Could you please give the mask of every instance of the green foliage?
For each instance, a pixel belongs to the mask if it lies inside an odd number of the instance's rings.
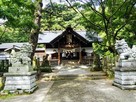
[[[103,42],[94,46],[95,52],[98,51],[98,53],[103,54],[108,51],[115,53],[114,44],[116,39],[118,39],[125,38],[127,42],[128,40],[129,45],[136,44],[136,19],[135,21],[136,14],[135,10],[136,10],[135,4],[135,0],[106,0],[102,0],[101,5],[98,1],[91,2],[92,0],[88,2],[83,4],[77,3],[72,4],[72,6],[70,6],[63,4],[51,3],[46,6],[43,10],[43,13],[41,23],[41,31],[46,30],[62,30],[69,25],[71,25],[76,29],[84,29],[84,28],[89,31],[94,31],[100,35],[103,39]],[[38,4],[37,0],[34,1],[36,2],[32,2],[32,0],[0,0],[0,18],[6,19],[8,20],[5,24],[4,26],[0,26],[0,42],[21,42],[28,41],[30,32],[32,28],[37,28],[37,25],[34,24],[35,15],[39,12],[35,13],[36,9],[38,9]]]
[[[48,66],[44,67],[40,67],[41,72],[46,72],[51,73],[52,71],[50,66],[46,67]]]
[[[3,86],[2,77],[0,77],[0,92],[2,90],[4,85]]]
[[[114,73],[115,63],[116,63],[118,58],[116,58],[118,57],[113,54],[109,52],[108,52],[104,55],[106,56],[102,56],[102,61],[101,59],[102,65],[102,69],[107,75],[107,77],[111,79],[114,78]]]
[[[1,0],[0,5],[1,6],[0,11],[0,18],[5,19],[8,21],[2,26],[0,26],[0,42],[25,42],[29,40],[30,33],[33,27],[35,30],[37,27],[38,26],[34,24],[35,15],[39,12],[35,12],[38,7],[38,3],[37,1],[33,2],[30,0],[25,1],[23,0]],[[73,25],[71,26],[75,28],[73,29],[84,29],[84,28],[81,24],[80,25],[78,20],[80,19],[81,15],[75,12],[72,8],[67,5],[63,4],[51,3],[53,4],[49,4],[43,9],[43,13],[41,23],[41,31],[48,30],[62,30],[69,25]],[[81,4],[80,3],[76,3],[72,6],[74,7],[81,8]]]
[[[92,71],[102,71],[101,60],[100,61],[100,56],[94,52],[93,55],[93,62]]]
[[[8,60],[0,60],[0,72],[5,73],[3,72],[8,72],[9,62]],[[0,74],[0,76],[1,76],[1,75]]]
[[[74,11],[71,7],[68,7],[68,6],[64,4],[50,3],[44,8],[44,13],[42,21],[42,29],[45,30],[62,30],[69,25],[72,25],[72,27],[76,25],[75,29],[84,29],[84,27],[79,24],[79,26],[78,23],[79,23],[78,20],[81,16],[82,15],[80,15]],[[76,5],[72,5],[80,8],[80,5],[76,3],[74,4]]]
[[[81,12],[83,16],[80,22],[88,31],[94,31],[100,35],[103,39],[103,42],[101,43],[94,44],[94,51],[102,55],[109,53],[114,53],[116,52],[114,46],[116,38],[117,39],[122,39],[122,38],[126,39],[127,42],[128,40],[129,45],[135,44],[136,43],[136,39],[135,35],[136,35],[134,28],[135,30],[135,19],[136,11],[135,13],[136,7],[134,6],[136,3],[134,0],[126,0],[128,1],[120,0],[116,1],[112,0],[104,0],[99,2],[98,1],[97,5],[94,3],[90,1],[89,1],[81,7],[83,7],[83,8]],[[132,39],[134,40],[131,40]]]
[[[45,56],[43,56],[43,60],[41,66],[40,65],[40,70],[43,72],[52,72],[52,70],[48,60],[47,61],[48,55]]]
[[[0,42],[21,42],[28,41],[28,36],[29,38],[28,34],[29,34],[31,30],[34,26],[33,20],[34,16],[33,14],[34,14],[35,7],[34,3],[30,0],[25,1],[23,0],[1,0],[0,17],[0,18],[5,19],[7,20],[5,24],[3,25],[5,26],[0,26],[0,31],[1,29],[0,36]],[[5,29],[7,30],[2,30]]]
[[[0,17],[2,18],[6,18],[8,21],[6,23],[7,26],[18,28],[19,27],[27,27],[25,26],[30,27],[33,23],[32,19],[33,21],[34,6],[32,2],[29,1],[31,0],[27,0],[25,3],[24,0],[17,0],[19,1],[15,0],[3,0],[3,5],[1,5],[1,9],[0,9],[2,13],[1,13]]]

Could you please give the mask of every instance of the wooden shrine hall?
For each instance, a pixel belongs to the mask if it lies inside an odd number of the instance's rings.
[[[93,52],[92,45],[96,38],[100,43],[102,40],[101,38],[97,36],[93,38],[93,36],[90,40],[86,35],[86,31],[75,31],[70,27],[68,27],[64,30],[66,31],[46,31],[41,34],[39,34],[38,43],[39,44],[43,44],[45,48],[45,52],[44,50],[43,54],[39,47],[39,54],[37,49],[36,57],[40,57],[45,54],[47,55],[48,53],[49,57],[48,60],[52,62],[55,61],[57,61],[58,64],[61,64],[65,62],[71,61],[75,61],[81,64],[86,60],[89,59],[87,60],[91,59],[91,53]],[[88,63],[90,63],[89,61]]]

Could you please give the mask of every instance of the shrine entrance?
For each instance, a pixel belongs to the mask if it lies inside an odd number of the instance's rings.
[[[92,43],[90,42],[79,34],[74,31],[73,30],[71,27],[68,27],[61,35],[57,37],[51,42],[52,44],[53,45],[58,47],[58,64],[60,64],[65,61],[66,62],[72,61],[76,62],[75,61],[80,64],[81,63],[83,58],[88,55],[86,54],[85,53],[84,47],[88,47],[88,46],[92,47]]]
[[[49,47],[51,48],[55,48],[55,53],[52,54],[51,56],[52,56],[50,60],[51,61],[56,61],[59,63],[57,64],[62,64],[64,62],[68,62],[72,61],[78,63],[78,64],[82,64],[84,59],[87,59],[89,57],[93,50],[92,48],[92,44],[93,40],[88,40],[85,35],[87,33],[83,31],[78,31],[78,33],[71,28],[72,27],[67,27],[65,31],[61,32],[61,34],[60,34],[52,40],[51,40],[49,44],[45,44],[47,45],[44,47],[49,48]],[[54,33],[54,36],[56,36],[55,34],[57,33]]]
[[[63,65],[67,64],[71,65],[70,64],[74,65],[72,64],[78,64],[79,60],[79,48],[72,48],[70,49],[62,48],[61,58],[61,62]]]
[[[62,54],[61,59],[64,60],[79,60],[79,55],[78,48],[68,49],[63,48],[62,50]]]

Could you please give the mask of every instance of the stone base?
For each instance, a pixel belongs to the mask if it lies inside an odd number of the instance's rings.
[[[113,82],[113,85],[118,87],[122,89],[123,90],[132,90],[136,89],[136,85],[128,85],[118,84],[117,82]]]
[[[11,73],[20,73],[24,72],[25,73],[33,71],[32,67],[27,65],[23,65],[25,66],[13,67],[9,67],[9,68],[8,72]]]
[[[6,78],[5,83],[4,90],[14,91],[18,90],[22,90],[29,93],[33,92],[37,87],[36,82],[36,73],[34,70],[33,72],[21,73],[5,73],[4,76]]]
[[[121,88],[122,89],[136,89],[136,68],[135,68],[132,70],[131,70],[128,68],[119,68],[121,69],[118,68],[116,69],[115,70],[115,78],[113,84],[114,85]]]
[[[120,60],[117,65],[118,66],[122,68],[127,68],[125,67],[130,68],[136,68],[136,60]]]

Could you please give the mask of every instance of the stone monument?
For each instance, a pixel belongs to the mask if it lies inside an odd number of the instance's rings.
[[[34,91],[37,87],[36,82],[36,71],[33,71],[33,69],[31,65],[31,61],[30,57],[32,50],[32,48],[30,44],[23,44],[21,48],[20,47],[20,51],[16,52],[15,51],[14,46],[11,52],[10,59],[11,67],[9,67],[8,73],[4,73],[4,77],[6,78],[5,83],[4,90],[12,91],[13,93],[13,91],[22,90],[29,93]]]
[[[134,44],[132,48],[132,50],[125,41],[124,39],[121,40],[117,40],[115,45],[115,49],[116,49],[119,55],[119,59],[116,66],[115,73],[115,78],[113,84],[114,85],[122,89],[136,89],[136,47]]]

